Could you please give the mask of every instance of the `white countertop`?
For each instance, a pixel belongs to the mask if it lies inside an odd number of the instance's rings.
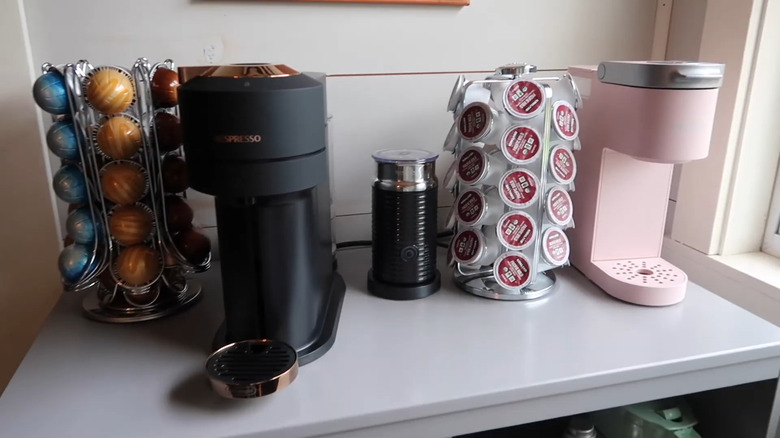
[[[200,277],[205,289],[203,301],[186,312],[157,321],[132,325],[108,325],[87,320],[80,315],[81,294],[66,294],[57,306],[0,400],[0,437],[132,437],[295,436],[333,434],[344,436],[446,436],[564,415],[638,401],[773,378],[780,372],[780,329],[693,284],[684,303],[666,308],[649,308],[625,304],[609,297],[571,268],[560,271],[555,293],[537,302],[497,302],[469,295],[453,287],[448,270],[442,266],[443,290],[423,300],[404,302],[386,301],[366,294],[365,278],[371,254],[367,249],[341,251],[338,264],[348,286],[335,345],[321,358],[301,368],[297,379],[288,389],[261,400],[225,401],[211,392],[204,373],[204,363],[221,317],[218,266]]]

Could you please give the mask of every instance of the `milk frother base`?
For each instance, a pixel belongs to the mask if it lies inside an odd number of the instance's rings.
[[[370,293],[381,298],[396,300],[413,300],[427,297],[439,290],[441,285],[441,278],[438,270],[435,271],[435,276],[430,282],[411,286],[398,285],[382,282],[374,278],[373,269],[370,269],[367,275],[368,289]]]

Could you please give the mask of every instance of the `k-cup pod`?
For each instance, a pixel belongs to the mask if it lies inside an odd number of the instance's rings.
[[[476,189],[469,189],[460,193],[455,203],[455,210],[458,221],[464,225],[472,227],[495,224],[502,215],[504,208],[503,202],[495,189],[491,189],[486,192]]]
[[[578,137],[579,129],[579,121],[574,107],[566,101],[561,100],[555,102],[553,105],[553,126],[557,135],[564,140],[571,141]]]
[[[456,214],[457,210],[457,208],[455,205],[451,206],[445,219],[445,223],[444,228],[446,230],[451,230],[455,227],[457,220]]]
[[[487,144],[496,144],[498,138],[502,132],[497,112],[487,104],[482,102],[475,102],[466,106],[457,118],[458,132],[463,139],[472,142],[481,142]]]
[[[453,238],[452,243],[452,255],[454,260],[465,265],[480,266],[490,265],[496,258],[500,250],[500,246],[495,233],[490,233],[484,234],[481,230],[469,228],[466,228],[457,233]]]
[[[457,176],[458,160],[456,160],[451,163],[446,172],[443,182],[444,186],[448,191],[452,192],[457,182]]]
[[[496,282],[502,287],[511,291],[519,292],[530,283],[532,274],[531,269],[531,262],[524,254],[515,251],[511,251],[503,254],[497,258],[493,266],[493,274]]]
[[[443,146],[443,150],[454,153],[456,150],[457,145],[460,140],[460,138],[457,121],[453,123],[445,139]]]
[[[547,194],[545,206],[546,214],[549,220],[553,223],[559,226],[564,227],[570,223],[573,215],[573,210],[571,197],[567,191],[560,187],[556,186],[549,190]]]
[[[473,146],[464,150],[458,159],[456,172],[459,180],[466,185],[496,185],[501,177],[507,166],[506,162],[499,151],[495,150],[488,153],[482,148]]]
[[[523,169],[513,169],[504,173],[499,182],[499,193],[505,204],[512,208],[522,209],[530,206],[536,202],[539,197],[540,188],[538,178],[530,171]]]
[[[537,235],[537,225],[533,218],[528,214],[522,211],[510,211],[502,216],[499,220],[496,229],[497,236],[501,244],[511,250],[522,250],[532,245]]]
[[[532,163],[538,159],[541,154],[541,138],[538,132],[534,129],[530,127],[518,125],[512,125],[502,135],[499,143],[501,151],[507,160],[511,163],[519,165],[526,165]]]
[[[542,254],[544,261],[550,265],[557,267],[567,263],[570,255],[570,246],[569,241],[565,233],[558,227],[553,226],[544,231],[541,244]]]
[[[450,96],[447,107],[447,111],[452,112],[456,110],[462,99],[465,91],[464,88],[466,80],[464,75],[461,74],[457,77]]]
[[[555,181],[556,181],[560,184],[569,184],[573,182],[576,175],[577,168],[575,159],[571,150],[561,145],[558,145],[553,148],[550,155],[550,171]]]
[[[513,117],[521,119],[528,119],[541,114],[544,107],[545,99],[544,91],[539,83],[521,78],[513,81],[507,85],[502,94],[503,105],[506,113]]]
[[[481,84],[477,83],[475,84],[473,83],[466,86],[463,98],[463,102],[464,108],[474,102],[479,102],[487,104],[490,100],[490,90],[486,88]]]

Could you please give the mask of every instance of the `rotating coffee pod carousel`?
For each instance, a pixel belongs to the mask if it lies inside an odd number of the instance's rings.
[[[170,59],[153,65],[140,57],[129,70],[112,66],[93,67],[87,60],[56,67],[47,63],[42,66],[42,74],[35,83],[33,93],[36,103],[52,116],[53,123],[47,134],[47,144],[52,153],[61,159],[62,166],[53,179],[53,188],[58,198],[69,204],[66,247],[60,255],[59,266],[65,291],[89,291],[83,302],[84,315],[102,322],[123,323],[156,319],[184,309],[196,301],[201,291],[200,284],[187,278],[188,274],[204,271],[210,267],[210,241],[192,226],[193,213],[181,195],[188,187],[178,122],[177,96],[178,76]]]
[[[500,67],[484,80],[465,81],[461,76],[457,79],[446,108],[453,113],[454,124],[444,143],[444,150],[453,153],[455,159],[445,184],[456,199],[447,223],[454,233],[448,253],[455,284],[466,292],[496,300],[519,301],[542,298],[554,289],[556,279],[553,269],[568,264],[569,243],[564,230],[574,226],[571,214],[573,206],[568,192],[573,191],[576,165],[571,151],[578,147],[579,125],[575,108],[581,107],[581,98],[569,75],[549,76],[536,73],[535,67],[527,64],[514,64]]]

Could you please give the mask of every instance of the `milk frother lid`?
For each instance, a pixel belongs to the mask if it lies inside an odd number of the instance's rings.
[[[263,339],[240,341],[226,345],[212,353],[206,361],[206,370],[213,390],[223,397],[234,399],[243,399],[256,398],[271,394],[286,388],[298,375],[298,358],[296,350],[284,342]]]
[[[400,164],[428,163],[433,162],[437,159],[438,154],[422,149],[386,149],[375,152],[372,156],[374,160],[381,163]]]

